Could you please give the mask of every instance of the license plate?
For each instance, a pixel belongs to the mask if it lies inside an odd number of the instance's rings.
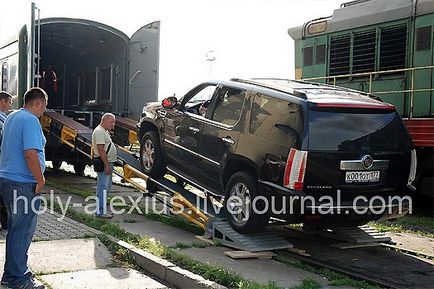
[[[380,171],[354,171],[352,172],[346,172],[345,179],[346,183],[351,183],[358,182],[356,183],[365,182],[378,182],[380,178]]]

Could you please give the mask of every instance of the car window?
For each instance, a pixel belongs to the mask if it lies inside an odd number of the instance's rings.
[[[203,88],[195,94],[186,102],[185,107],[188,108],[189,108],[196,105],[201,104],[211,99],[213,94],[216,89],[216,85],[208,85]]]
[[[245,92],[241,90],[229,88],[222,88],[216,97],[215,108],[211,119],[218,122],[231,126],[235,125],[238,121],[241,115],[243,105],[245,97]]]
[[[300,141],[302,136],[303,120],[300,105],[261,94],[257,94],[253,103],[250,126],[250,133],[278,144],[288,146]]]
[[[395,112],[390,112],[386,113],[379,111],[376,113],[372,111],[364,113],[353,113],[346,111],[342,112],[318,111],[311,110],[309,113],[309,148],[313,150],[354,151],[398,151],[410,149],[411,142],[399,115]]]

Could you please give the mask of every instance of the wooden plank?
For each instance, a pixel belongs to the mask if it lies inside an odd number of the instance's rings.
[[[330,246],[335,248],[342,249],[360,248],[367,247],[374,247],[383,245],[380,243],[371,242],[373,243],[341,243],[331,244]]]
[[[309,257],[312,255],[308,253],[305,250],[296,248],[288,248],[287,251],[289,251],[289,252],[303,256]]]
[[[203,242],[212,246],[214,245],[214,243],[212,239],[205,238],[204,236],[195,235],[195,238]]]
[[[228,251],[224,252],[225,255],[233,259],[247,259],[251,258],[264,259],[270,259],[275,256],[276,256],[276,254],[269,251],[258,252],[238,251]]]

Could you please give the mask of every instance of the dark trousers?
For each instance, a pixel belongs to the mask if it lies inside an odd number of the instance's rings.
[[[6,208],[2,197],[0,197],[0,222],[2,229],[7,229],[8,225],[8,213]]]

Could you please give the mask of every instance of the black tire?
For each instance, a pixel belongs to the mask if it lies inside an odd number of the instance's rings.
[[[166,163],[162,154],[161,148],[158,139],[157,132],[153,131],[149,131],[144,134],[141,140],[140,145],[140,159],[142,171],[146,174],[152,177],[157,178],[164,176],[166,172]]]
[[[84,176],[84,171],[86,167],[86,164],[81,162],[78,162],[74,164],[74,171],[76,175],[80,176]]]
[[[53,170],[57,171],[58,170],[59,170],[62,164],[62,161],[58,160],[53,160],[52,162]]]
[[[253,200],[260,195],[257,181],[249,172],[241,171],[232,175],[226,187],[225,201],[225,208],[228,220],[233,229],[240,233],[253,233],[261,231],[268,221],[268,214],[257,214],[253,209]],[[250,206],[237,207],[236,201],[234,202],[229,198],[233,197],[237,197],[237,196],[241,198],[241,203],[245,204],[250,202]],[[256,202],[255,206],[260,212],[264,208],[262,200]]]

